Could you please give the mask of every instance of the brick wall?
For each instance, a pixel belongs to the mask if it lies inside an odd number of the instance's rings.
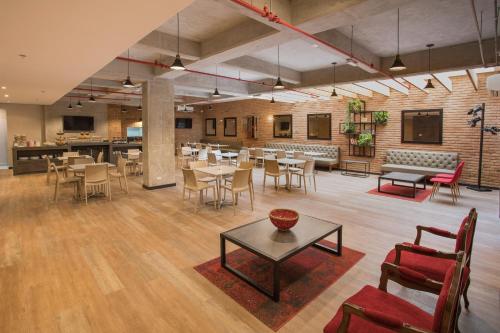
[[[393,148],[458,152],[461,160],[465,161],[463,181],[469,183],[475,183],[477,175],[477,167],[479,152],[479,128],[468,128],[467,121],[470,117],[466,113],[472,106],[484,102],[487,108],[486,123],[492,125],[500,125],[500,97],[491,97],[485,87],[486,78],[489,74],[479,75],[479,91],[475,91],[466,76],[452,78],[454,91],[450,93],[436,82],[433,82],[437,89],[427,94],[411,86],[409,96],[393,91],[389,97],[374,93],[374,98],[364,98],[367,110],[384,110],[389,112],[389,123],[384,126],[377,126],[376,156],[370,159],[372,163],[372,172],[379,172],[387,151]],[[348,157],[348,144],[347,137],[339,133],[339,123],[343,121],[348,99],[334,100],[291,104],[281,103],[271,104],[267,101],[259,100],[248,100],[226,103],[214,104],[212,112],[206,109],[202,117],[209,118],[217,118],[217,136],[210,139],[241,140],[247,146],[262,146],[268,142],[288,142],[318,144],[331,144],[340,146],[342,159],[353,159],[357,157]],[[401,144],[401,110],[424,109],[443,108],[443,145]],[[500,137],[485,133],[483,169],[483,184],[500,187]],[[332,141],[307,139],[307,113],[332,113]],[[274,114],[293,114],[293,139],[273,139],[273,118]],[[259,139],[247,139],[244,127],[248,115],[256,115],[259,120]],[[223,117],[238,117],[238,134],[236,138],[223,137]],[[201,129],[204,136],[204,122]]]

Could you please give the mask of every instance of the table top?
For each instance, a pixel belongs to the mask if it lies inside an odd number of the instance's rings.
[[[418,182],[424,179],[425,179],[425,175],[408,173],[396,172],[390,172],[390,173],[383,175],[379,176],[380,179],[393,180],[399,181],[414,182]]]
[[[214,147],[229,147],[229,145],[227,144],[209,144],[209,146]]]
[[[275,152],[279,150],[280,149],[268,148],[252,147],[253,148],[249,148],[249,150],[261,149],[265,152]]]
[[[238,168],[234,166],[221,165],[217,166],[213,166],[196,168],[194,170],[214,176],[221,176],[234,174],[234,172]]]
[[[221,156],[224,157],[228,158],[237,157],[238,155],[238,153],[232,152],[227,152],[225,153],[221,153]]]
[[[301,159],[285,158],[281,159],[279,159],[277,160],[279,164],[295,165],[298,164],[303,164],[307,161]]]
[[[69,164],[68,169],[75,171],[84,171],[86,166],[89,165],[99,165],[96,163],[94,164],[78,164],[70,165]],[[115,167],[115,165],[110,163],[104,162],[106,163],[99,163],[102,164],[107,164],[109,168],[114,167]]]
[[[57,159],[62,161],[66,161],[68,160],[68,156],[60,156],[58,157],[57,158]],[[91,156],[89,155],[78,155],[80,156],[76,156],[76,158],[91,158]]]
[[[298,223],[291,229],[285,232],[279,231],[271,222],[268,217],[230,230],[222,233],[224,237],[242,247],[247,248],[260,254],[274,261],[280,261],[284,260],[332,233],[342,228],[342,225],[305,215],[300,215]]]
[[[370,164],[370,161],[360,160],[342,160],[342,162],[347,163],[351,163],[355,164],[353,163],[366,164]]]

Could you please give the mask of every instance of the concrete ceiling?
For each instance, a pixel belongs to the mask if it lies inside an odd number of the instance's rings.
[[[139,2],[128,0],[119,2],[92,0],[76,0],[72,1],[60,0],[47,1],[5,0],[1,2],[0,19],[0,86],[7,87],[0,96],[2,102],[44,104],[51,104],[112,60],[125,49],[159,26],[164,21],[189,4],[190,0],[144,0]]]

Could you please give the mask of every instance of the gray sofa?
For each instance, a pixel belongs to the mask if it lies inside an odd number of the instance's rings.
[[[316,160],[316,165],[328,167],[330,172],[333,167],[338,167],[340,160],[340,150],[338,146],[326,145],[313,145],[301,144],[279,143],[267,143],[265,148],[270,148],[283,150],[288,151],[297,151],[320,152],[326,154],[322,156],[314,157],[315,162]]]
[[[457,166],[458,162],[458,153],[450,152],[421,151],[409,150],[388,150],[385,163],[381,167],[381,172],[403,172],[421,174],[431,176],[441,173],[445,173],[452,174]]]

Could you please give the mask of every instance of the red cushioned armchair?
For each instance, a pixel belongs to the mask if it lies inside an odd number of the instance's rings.
[[[334,317],[324,328],[324,333],[342,333],[346,332],[357,333],[387,333],[391,332],[410,333],[453,333],[456,313],[459,301],[461,281],[465,265],[463,252],[459,252],[456,257],[457,259],[447,270],[433,315],[402,299],[385,291],[369,286],[365,286],[357,293],[344,302]]]

